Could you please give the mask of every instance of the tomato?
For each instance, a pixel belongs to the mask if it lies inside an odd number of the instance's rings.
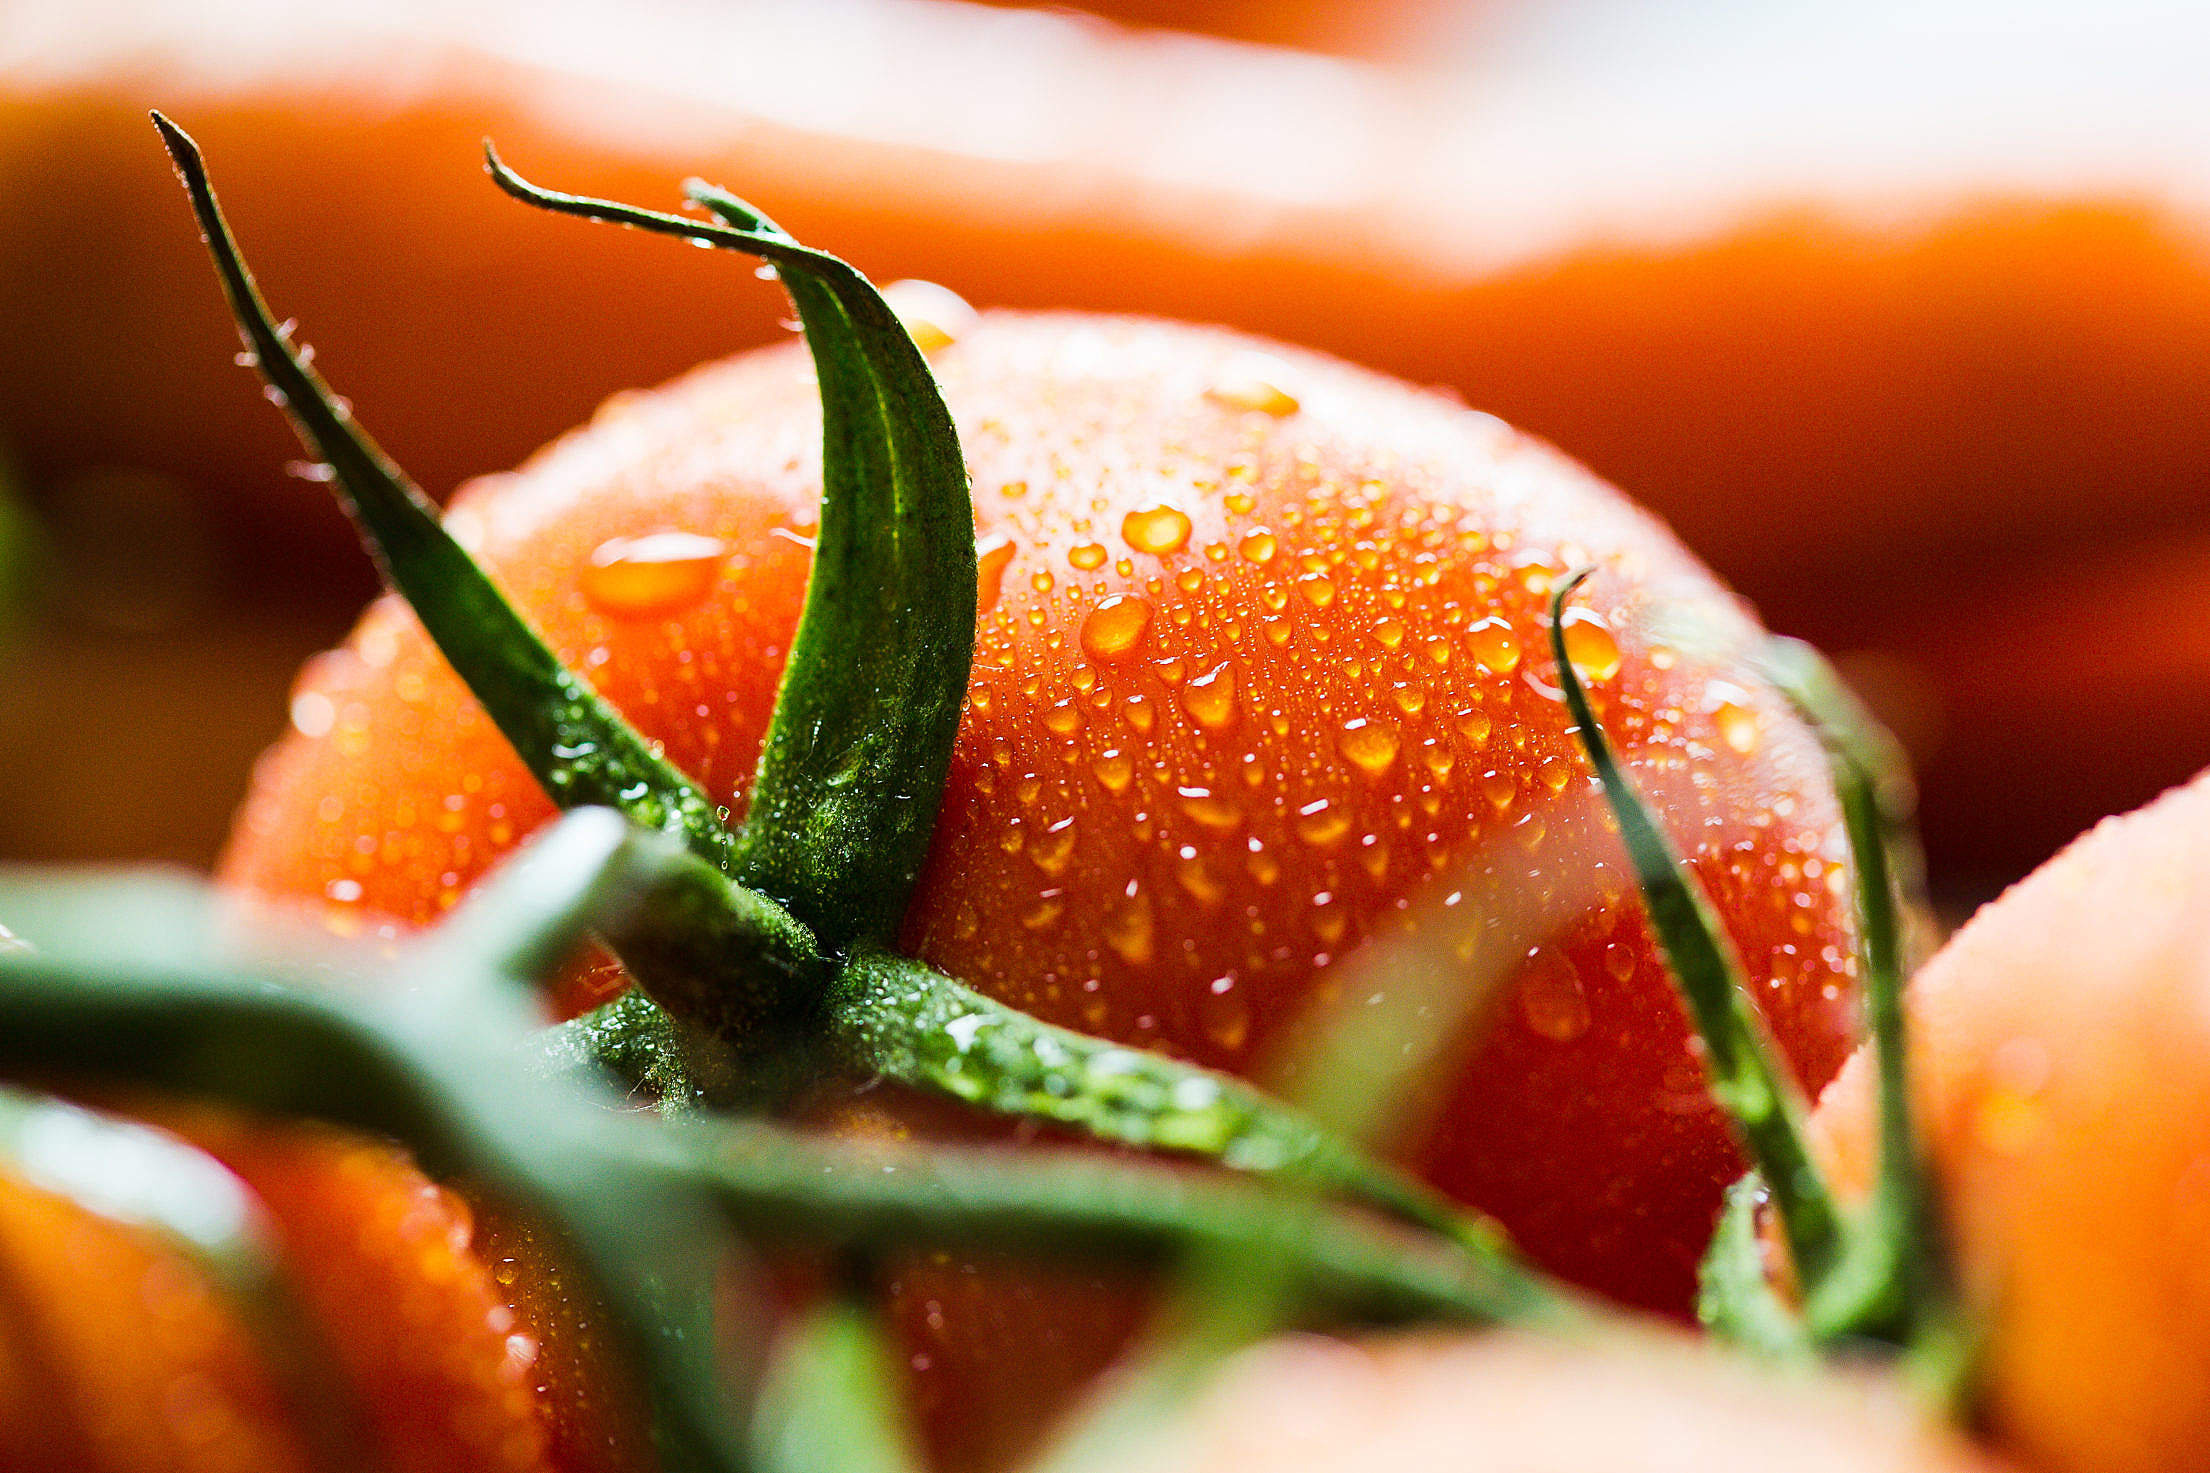
[[[1265,1343],[1232,1359],[1204,1392],[1145,1473],[1264,1469],[1287,1473],[1343,1473],[1372,1468],[1431,1469],[1482,1468],[1504,1473],[1664,1473],[1689,1468],[1725,1473],[1994,1473],[1991,1464],[1914,1414],[1894,1388],[1847,1376],[1818,1381],[1772,1376],[1684,1344],[1634,1336],[1596,1347],[1572,1347],[1503,1334],[1473,1338],[1423,1334],[1356,1344],[1301,1336]]]
[[[2107,821],[1976,915],[1915,978],[1908,999],[1914,1083],[1942,1204],[1967,1286],[1985,1328],[1981,1395],[1994,1436],[2031,1466],[2057,1473],[2139,1473],[2194,1464],[2210,1428],[2210,1098],[2210,799],[2208,775],[2132,815]],[[1868,1062],[1853,1059],[1820,1103],[1813,1135],[1844,1187],[1861,1191],[1870,1171],[1871,1083]]]
[[[1846,1048],[1852,947],[1836,809],[1812,738],[1738,661],[1755,625],[1652,519],[1551,451],[1455,404],[1322,358],[1211,330],[1124,319],[990,315],[934,357],[974,472],[983,589],[974,674],[936,839],[904,932],[912,951],[1003,999],[1074,1027],[1263,1077],[1291,1019],[1363,976],[1345,960],[1415,923],[1455,944],[1458,993],[1494,983],[1494,1027],[1466,1024],[1421,1118],[1405,1113],[1391,1146],[1439,1186],[1501,1217],[1540,1262],[1630,1300],[1682,1312],[1721,1186],[1739,1165],[1709,1101],[1629,880],[1547,674],[1542,619],[1550,582],[1571,564],[1603,568],[1572,621],[1572,646],[1637,774],[1692,853],[1742,952],[1769,1020],[1809,1085],[1822,1083]],[[734,358],[655,393],[625,397],[515,474],[480,481],[457,500],[449,522],[554,646],[719,801],[741,808],[804,587],[818,486],[816,391],[798,348]],[[341,930],[430,922],[551,809],[400,606],[387,599],[299,681],[291,733],[264,761],[222,869],[230,884],[317,901]],[[980,1380],[1033,1421],[1017,1355]],[[1664,621],[1686,615],[1702,632],[1668,645]]]
[[[348,1402],[360,1412],[360,1435],[399,1473],[530,1473],[601,1466],[584,1460],[556,1462],[535,1392],[535,1349],[473,1244],[468,1208],[422,1176],[396,1149],[319,1129],[255,1124],[210,1110],[153,1112],[240,1175],[268,1214],[284,1269]],[[0,1439],[0,1459],[10,1468],[83,1468],[113,1473],[168,1467],[192,1473],[309,1469],[311,1447],[233,1302],[175,1247],[0,1176],[0,1279],[10,1291],[0,1331]]]

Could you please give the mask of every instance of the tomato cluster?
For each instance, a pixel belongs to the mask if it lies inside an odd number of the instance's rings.
[[[941,807],[896,948],[956,985],[1075,1035],[1190,1067],[1172,1077],[1210,1100],[1215,1069],[1308,1101],[1328,1094],[1312,1043],[1369,1009],[1410,1010],[1402,1051],[1430,1059],[1358,1122],[1422,1181],[1499,1226],[1536,1265],[1620,1303],[1685,1317],[1738,1151],[1842,1067],[1864,967],[1891,940],[1818,732],[1768,677],[1757,623],[1660,525],[1560,455],[1457,403],[1320,357],[1216,330],[1084,315],[973,314],[942,292],[892,293],[956,422],[972,485],[979,624]],[[1971,1386],[2006,1452],[2058,1472],[2165,1468],[2209,1426],[2196,1278],[2200,1040],[2186,1022],[2199,974],[2201,787],[2089,840],[1990,911],[1928,968],[1916,997],[1919,1104],[1968,1310],[1987,1335]],[[445,526],[549,646],[662,756],[742,826],[819,556],[835,556],[823,498],[854,435],[819,338],[811,373],[795,345],[748,354],[618,402],[519,470],[463,490]],[[603,1352],[600,1306],[545,1241],[513,1222],[476,1243],[467,1212],[387,1146],[159,1106],[152,1114],[238,1174],[266,1209],[314,1325],[361,1402],[357,1431],[397,1467],[623,1468],[650,1464],[636,1392]],[[536,761],[476,703],[477,673],[392,597],[302,676],[222,866],[229,887],[305,907],[326,931],[388,940],[435,925],[556,812]],[[233,1313],[192,1266],[36,1185],[6,1185],[0,1208],[10,1286],[36,1309],[88,1263],[152,1299],[161,1334],[134,1339],[119,1305],[94,1295],[0,1346],[0,1408],[20,1427],[46,1389],[64,1394],[62,1432],[25,1441],[22,1460],[115,1466],[307,1466],[317,1454]],[[1609,1463],[1647,1445],[1635,1417],[1701,1407],[1730,1454],[1829,1424],[1853,1438],[1843,1467],[1962,1467],[1971,1456],[1908,1418],[1852,1422],[1814,1396],[1767,1423],[1733,1369],[1582,1326],[1598,1347],[1430,1346],[1271,1352],[1306,1424],[1225,1390],[1174,1456],[1341,1467],[1343,1443],[1428,1458],[1487,1397],[1546,1440],[1571,1440],[1556,1383],[1586,1377],[1619,1414],[1575,1457]],[[790,1277],[865,1280],[884,1296],[910,1374],[896,1390],[945,1467],[997,1467],[1021,1455],[1138,1328],[1147,1285],[1135,1276],[911,1247]],[[1685,912],[1660,905],[1629,814],[1648,812],[1681,855],[1720,951],[1738,959],[1743,1033],[1775,1041],[1794,1076],[1752,1100],[1730,1072],[1714,1091],[1676,995]],[[824,1069],[778,1106],[846,1134],[994,1138],[1029,1126]],[[1905,1150],[1866,1061],[1844,1073],[1810,1132],[1847,1205]],[[633,980],[603,958],[564,981],[569,1011],[593,1009]],[[1800,1261],[1770,1291],[1816,1299],[1829,1266]],[[556,721],[555,758],[585,758],[592,742]],[[2166,1124],[2133,1140],[2115,1134],[2144,1107]],[[1783,1217],[1818,1193],[1774,1179]]]

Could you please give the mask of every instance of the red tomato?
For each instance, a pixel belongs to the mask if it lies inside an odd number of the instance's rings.
[[[1269,1473],[1360,1473],[1367,1469],[1479,1470],[1486,1473],[1900,1473],[1993,1473],[1993,1465],[1914,1414],[1894,1389],[1867,1378],[1818,1381],[1773,1377],[1687,1344],[1625,1338],[1600,1348],[1569,1347],[1504,1334],[1473,1338],[1429,1335],[1353,1344],[1300,1336],[1263,1344],[1231,1360],[1166,1442],[1162,1457],[1135,1465],[1150,1473],[1269,1469]]]
[[[1997,1439],[2033,1467],[2057,1473],[2142,1473],[2197,1465],[2210,1434],[2210,1007],[2210,774],[2132,815],[2107,821],[1980,912],[1916,977],[1909,997],[1914,1081],[1944,1210],[1986,1338],[1982,1362],[1985,1414]],[[1862,1190],[1872,1169],[1871,1068],[1858,1058],[1838,1077],[1814,1116],[1814,1135],[1845,1189]]]
[[[168,1124],[237,1171],[267,1211],[284,1270],[374,1453],[395,1473],[583,1473],[602,1464],[554,1458],[536,1393],[536,1351],[472,1243],[469,1211],[390,1147],[315,1129],[257,1125],[216,1111],[160,1111]],[[0,1331],[0,1467],[130,1473],[159,1468],[188,1473],[302,1472],[312,1466],[305,1440],[234,1304],[175,1247],[0,1176],[0,1282],[9,1291]]]
[[[1456,994],[1494,983],[1495,1024],[1453,1050],[1425,1111],[1401,1113],[1392,1147],[1440,1187],[1501,1217],[1543,1264],[1636,1302],[1682,1312],[1720,1189],[1739,1166],[1702,1081],[1627,873],[1551,683],[1542,612],[1552,580],[1571,565],[1598,565],[1569,636],[1611,731],[1698,866],[1744,956],[1766,1014],[1808,1085],[1823,1083],[1847,1046],[1852,965],[1842,839],[1816,744],[1736,658],[1756,626],[1654,521],[1552,451],[1453,403],[1320,357],[1213,331],[1120,318],[988,316],[935,358],[973,468],[984,585],[974,676],[936,841],[904,934],[915,953],[1005,1000],[1083,1030],[1262,1076],[1299,1011],[1387,981],[1360,949],[1411,928],[1449,940]],[[624,398],[525,468],[463,492],[452,523],[556,648],[717,798],[741,809],[804,586],[818,485],[818,409],[804,358],[789,346],[732,359],[655,393]],[[265,759],[224,867],[232,884],[325,902],[340,927],[430,922],[551,809],[401,607],[387,600],[298,684],[292,734]],[[999,1363],[974,1391],[1032,1420],[1036,1392]]]

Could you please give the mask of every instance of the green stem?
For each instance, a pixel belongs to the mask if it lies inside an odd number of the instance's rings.
[[[1804,1142],[1804,1104],[1794,1079],[1781,1064],[1761,1017],[1751,1003],[1737,957],[1693,871],[1632,787],[1595,715],[1565,645],[1562,617],[1568,598],[1593,572],[1585,569],[1560,584],[1552,596],[1549,635],[1560,688],[1632,862],[1653,928],[1704,1049],[1710,1089],[1766,1182],[1799,1272],[1807,1284],[1818,1283],[1839,1252],[1839,1222],[1827,1187]]]
[[[561,662],[440,524],[436,509],[372,440],[275,323],[224,219],[194,141],[161,114],[152,115],[191,199],[232,309],[273,394],[310,450],[328,464],[391,584],[406,598],[430,635],[558,807],[611,806],[645,827],[677,834],[702,858],[728,873],[735,862],[736,843],[712,801]]]
[[[900,1376],[880,1326],[867,1310],[845,1299],[833,1298],[803,1314],[783,1333],[765,1377],[755,1419],[754,1446],[761,1473],[919,1473],[924,1464],[898,1411],[901,1398]]]
[[[724,191],[693,183],[690,197],[724,222],[715,224],[542,189],[511,173],[487,147],[487,166],[503,190],[538,207],[743,252],[775,263],[803,323],[820,387],[823,416],[823,498],[812,577],[753,789],[737,876],[781,899],[834,949],[893,936],[931,840],[969,677],[977,606],[977,571],[967,474],[953,422],[923,355],[873,285],[847,262],[799,244],[749,205]]]
[[[914,960],[864,950],[852,957],[834,990],[831,1009],[832,1042],[850,1067],[960,1099],[990,1111],[1074,1127],[1102,1140],[1207,1156],[1237,1170],[1300,1179],[1386,1210],[1445,1236],[1498,1275],[1524,1280],[1530,1295],[1549,1293],[1512,1256],[1502,1232],[1351,1146],[1298,1112],[1229,1076],[1050,1025],[997,1002]]]

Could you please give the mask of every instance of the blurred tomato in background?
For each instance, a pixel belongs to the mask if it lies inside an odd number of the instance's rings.
[[[26,611],[0,629],[0,858],[212,857],[253,755],[282,723],[291,670],[345,624],[374,581],[325,488],[285,476],[300,454],[248,373],[144,110],[159,105],[197,133],[263,284],[373,430],[433,494],[516,462],[614,394],[786,332],[782,299],[730,259],[526,212],[483,181],[481,138],[548,184],[665,205],[688,174],[721,181],[878,278],[936,279],[983,305],[1102,307],[1232,323],[1442,386],[1556,442],[1665,516],[1777,626],[1835,650],[1918,757],[1936,881],[1966,898],[2024,870],[2076,830],[2201,767],[2210,673],[2210,11],[2132,1],[1637,4],[1589,0],[1096,6],[1103,15],[913,0],[756,4],[384,0],[328,14],[265,0],[16,0],[0,13],[0,429],[31,530],[0,541],[36,551]]]

